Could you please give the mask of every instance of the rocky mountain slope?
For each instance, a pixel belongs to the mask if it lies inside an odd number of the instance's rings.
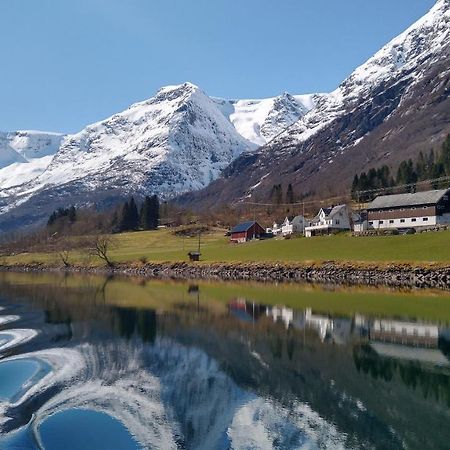
[[[182,198],[183,203],[193,206],[200,205],[204,207],[249,198],[258,201],[267,200],[274,184],[282,183],[286,187],[288,183],[292,183],[297,193],[309,193],[310,197],[325,197],[348,192],[355,173],[385,164],[395,168],[402,159],[416,156],[421,149],[427,151],[434,146],[436,150],[450,130],[450,0],[439,0],[429,13],[384,47],[364,64],[355,70],[334,92],[317,100],[317,106],[266,145],[252,152],[243,154],[226,169],[223,177],[199,193]]]
[[[3,167],[0,171],[0,228],[9,228],[20,220],[29,223],[44,218],[59,205],[95,203],[108,206],[131,194],[140,195],[155,193],[165,198],[200,189],[219,177],[224,168],[242,153],[253,150],[281,132],[309,110],[320,96],[292,96],[287,93],[273,99],[231,101],[209,97],[198,87],[190,83],[160,89],[154,98],[133,105],[127,110],[86,128],[79,133],[67,136],[43,134],[22,132],[3,134],[3,146],[0,150],[0,161]]]

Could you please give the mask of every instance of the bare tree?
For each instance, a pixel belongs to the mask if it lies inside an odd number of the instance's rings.
[[[69,259],[70,254],[69,250],[63,250],[58,253],[58,255],[59,257],[65,267],[69,267],[70,266]]]
[[[100,235],[96,235],[92,244],[91,251],[94,255],[98,257],[102,260],[106,262],[109,267],[113,267],[113,263],[108,255],[113,243],[110,236],[106,235],[98,234]]]

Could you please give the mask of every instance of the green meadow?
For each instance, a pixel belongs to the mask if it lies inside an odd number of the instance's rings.
[[[334,261],[378,263],[400,262],[411,263],[450,263],[450,231],[434,232],[411,235],[364,237],[354,237],[346,233],[336,235],[310,238],[273,239],[262,241],[254,241],[243,244],[231,244],[221,229],[201,235],[201,259],[203,263],[218,262],[269,262],[292,263]],[[128,233],[113,235],[111,248],[109,254],[114,263],[133,263],[145,260],[149,262],[176,261],[187,261],[188,251],[197,249],[198,241],[196,237],[177,237],[171,229]],[[38,262],[49,263],[59,263],[58,253],[23,253],[13,256],[3,257],[3,262],[10,264]],[[96,265],[102,262],[88,253],[88,249],[70,251],[69,259],[70,263]]]

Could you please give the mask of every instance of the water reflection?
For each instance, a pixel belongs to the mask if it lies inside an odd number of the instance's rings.
[[[365,317],[359,314],[349,318],[337,317],[314,313],[311,308],[301,311],[279,306],[263,305],[242,298],[231,301],[228,306],[234,316],[243,321],[254,322],[263,318],[270,318],[276,323],[282,323],[286,329],[310,329],[316,332],[321,342],[342,345],[346,345],[356,340],[363,342],[367,341],[377,354],[394,358],[414,360],[432,364],[450,366],[450,361],[447,356],[450,345],[450,328],[431,323],[411,322],[413,321],[373,318]]]
[[[450,436],[447,424],[450,418],[450,330],[446,324],[423,319],[350,312],[338,315],[314,307],[298,308],[282,306],[282,295],[292,294],[273,288],[273,303],[251,300],[261,294],[260,287],[201,284],[197,285],[69,277],[3,277],[1,285],[0,317],[16,317],[14,321],[3,322],[0,331],[0,378],[3,382],[2,368],[15,383],[5,384],[0,394],[0,448],[57,448],[61,440],[82,430],[91,436],[82,448],[238,449],[289,448],[447,448]],[[75,438],[66,440],[64,449],[81,448]],[[292,293],[300,298],[311,294],[299,287]],[[330,292],[342,299],[348,294]],[[311,293],[319,299],[323,291]]]

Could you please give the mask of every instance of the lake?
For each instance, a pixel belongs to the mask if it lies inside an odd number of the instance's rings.
[[[180,282],[54,274],[28,274],[0,273],[0,449],[90,450],[171,449],[449,449],[450,436],[450,293],[441,291],[393,290],[382,288],[243,283]]]

